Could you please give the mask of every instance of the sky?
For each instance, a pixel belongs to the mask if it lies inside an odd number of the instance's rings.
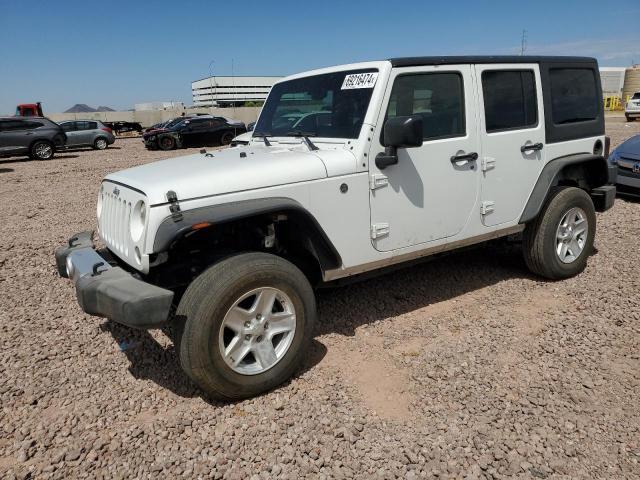
[[[537,0],[380,1],[309,1],[245,0],[233,2],[176,0],[87,2],[83,1],[0,0],[0,114],[13,114],[16,104],[42,101],[45,112],[61,112],[75,104],[104,105],[121,110],[133,108],[133,104],[151,101],[181,101],[191,105],[191,81],[215,74],[234,75],[285,75],[325,66],[399,56],[444,55],[520,54],[523,28],[527,30],[527,54],[596,56],[602,66],[628,66],[634,61],[640,64],[640,1]]]

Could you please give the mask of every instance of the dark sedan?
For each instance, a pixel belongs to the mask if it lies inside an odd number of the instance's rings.
[[[229,145],[236,135],[247,132],[246,127],[243,123],[220,117],[207,117],[202,116],[195,118],[186,118],[172,125],[147,132],[143,135],[143,140],[147,148],[152,149],[171,150],[177,148],[220,145]]]
[[[620,145],[610,154],[609,159],[610,164],[617,165],[618,169],[617,182],[618,192],[623,193],[628,193],[636,195],[640,195],[640,134],[630,138]]]

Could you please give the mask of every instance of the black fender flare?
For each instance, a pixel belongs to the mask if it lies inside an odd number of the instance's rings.
[[[552,187],[557,186],[562,179],[562,173],[565,168],[572,165],[585,164],[590,164],[590,168],[594,170],[589,187],[590,190],[615,182],[616,171],[614,167],[609,166],[606,160],[603,156],[589,153],[579,153],[556,158],[546,163],[541,172],[524,209],[519,221],[522,224],[527,223],[537,217],[545,202]]]
[[[178,241],[191,231],[193,225],[206,222],[214,225],[271,213],[282,213],[294,215],[299,220],[305,223],[305,228],[311,229],[314,234],[309,236],[322,267],[326,269],[338,268],[342,263],[339,253],[314,216],[299,203],[292,199],[284,197],[272,197],[246,200],[207,206],[181,211],[181,217],[167,216],[160,224],[156,232],[153,248],[153,253],[159,253],[167,250],[174,242]]]

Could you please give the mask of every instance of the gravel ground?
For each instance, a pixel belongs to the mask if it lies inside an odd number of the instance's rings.
[[[67,152],[48,162],[0,161],[0,284],[4,293],[0,301],[0,478],[362,478],[638,478],[640,474],[640,299],[636,293],[640,287],[640,203],[619,198],[613,210],[598,217],[597,251],[582,276],[562,282],[543,282],[527,273],[518,246],[496,245],[456,254],[360,284],[319,293],[320,322],[306,365],[291,382],[271,393],[236,404],[207,402],[179,369],[172,344],[161,332],[137,332],[80,312],[70,283],[56,276],[52,251],[73,233],[94,227],[96,189],[106,172],[185,152],[146,152],[139,139],[121,139],[110,150]],[[607,129],[615,144],[640,130],[640,122],[625,124],[621,117],[608,117]]]

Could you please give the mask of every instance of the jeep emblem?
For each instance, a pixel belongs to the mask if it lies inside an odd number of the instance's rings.
[[[118,188],[116,186],[113,191],[114,196],[118,196],[120,192]]]
[[[637,162],[636,164],[635,162],[632,169],[633,173],[638,174],[640,173],[640,162]]]

